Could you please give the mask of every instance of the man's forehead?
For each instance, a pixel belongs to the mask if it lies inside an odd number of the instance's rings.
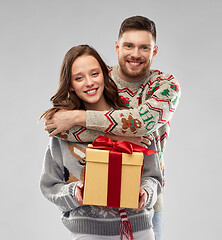
[[[133,43],[149,45],[154,42],[152,35],[150,32],[143,30],[129,30],[125,32],[124,32],[122,36],[119,40],[122,44],[125,43]]]

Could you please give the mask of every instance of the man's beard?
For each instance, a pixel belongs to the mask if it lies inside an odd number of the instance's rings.
[[[133,82],[133,80],[139,81],[137,80],[142,80],[146,75],[149,69],[150,69],[150,64],[151,66],[150,60],[147,64],[147,61],[144,66],[139,71],[137,70],[133,71],[132,69],[128,70],[130,69],[126,66],[126,64],[125,60],[121,60],[123,61],[119,61],[119,65],[122,73],[128,78],[131,78]],[[144,64],[144,61],[143,62]]]

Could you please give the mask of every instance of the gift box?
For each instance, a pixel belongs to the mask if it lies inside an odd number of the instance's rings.
[[[111,150],[101,149],[95,149],[92,145],[88,145],[88,147],[86,150],[86,164],[85,175],[83,204],[88,205],[97,205],[101,206],[131,208],[137,209],[138,207],[139,193],[141,177],[143,162],[143,153],[139,152],[126,153],[119,151],[113,150],[111,147]]]

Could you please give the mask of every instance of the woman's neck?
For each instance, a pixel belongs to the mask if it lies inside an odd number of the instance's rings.
[[[106,111],[111,109],[111,106],[105,101],[104,101],[97,103],[93,104],[89,103],[84,103],[84,106],[86,110],[90,110],[101,111]]]

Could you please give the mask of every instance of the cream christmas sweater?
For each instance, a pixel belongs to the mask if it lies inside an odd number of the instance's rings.
[[[111,77],[117,85],[120,96],[123,102],[129,109],[125,110],[97,111],[86,111],[86,128],[78,126],[76,126],[69,130],[58,135],[58,137],[73,142],[92,142],[97,137],[106,133],[122,136],[129,136],[133,137],[144,136],[149,134],[153,134],[155,141],[157,151],[159,151],[159,159],[162,172],[164,177],[164,163],[163,156],[164,150],[170,131],[170,122],[178,105],[181,93],[179,84],[173,75],[164,73],[158,70],[150,70],[145,78],[139,82],[130,83],[119,78],[117,71],[118,66],[114,66],[110,71]],[[162,208],[161,199],[154,210],[158,210]]]

